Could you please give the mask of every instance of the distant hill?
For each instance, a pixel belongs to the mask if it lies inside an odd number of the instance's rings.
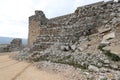
[[[8,44],[15,38],[6,37],[0,37],[0,44]],[[27,43],[27,39],[22,39],[22,42],[25,46]]]

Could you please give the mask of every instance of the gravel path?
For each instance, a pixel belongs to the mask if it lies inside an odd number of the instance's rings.
[[[24,62],[20,62],[13,60],[9,58],[9,54],[4,54],[6,55],[0,55],[0,80],[66,80],[65,77],[62,76],[62,75],[50,72],[45,71],[41,71],[37,69],[37,68],[32,65],[34,64]]]

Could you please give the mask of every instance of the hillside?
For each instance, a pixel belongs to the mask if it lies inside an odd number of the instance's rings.
[[[8,44],[15,38],[8,37],[0,37],[0,44]],[[22,39],[23,44],[26,45],[27,43],[27,39]]]

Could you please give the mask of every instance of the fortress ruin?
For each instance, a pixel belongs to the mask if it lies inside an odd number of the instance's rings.
[[[79,40],[80,37],[84,36],[88,36],[90,35],[98,32],[98,28],[101,27],[113,27],[120,22],[120,1],[116,2],[112,1],[107,1],[109,2],[100,1],[102,2],[99,2],[92,4],[80,7],[77,8],[74,13],[73,13],[66,15],[50,19],[46,18],[44,13],[41,11],[35,11],[35,15],[29,17],[29,33],[28,42],[28,46],[32,48],[33,51],[39,51],[44,50],[48,48],[52,45],[56,43],[57,43],[65,45],[71,44],[78,40]]]
[[[103,1],[88,5],[80,7],[77,8],[73,13],[66,15],[53,18],[50,19],[46,18],[45,14],[41,11],[35,11],[35,15],[29,17],[29,29],[28,46],[29,47],[25,48],[16,55],[15,59],[20,60],[26,60],[32,62],[38,62],[39,65],[37,65],[40,69],[44,69],[40,66],[42,66],[45,68],[50,67],[51,63],[53,63],[57,64],[57,67],[53,64],[51,65],[53,66],[55,71],[58,69],[58,71],[63,73],[63,71],[59,71],[59,69],[65,68],[64,67],[64,66],[60,67],[59,65],[62,64],[73,66],[77,72],[79,67],[80,69],[80,73],[78,74],[80,77],[81,71],[84,73],[88,70],[87,75],[85,74],[85,79],[82,80],[86,80],[89,79],[94,80],[104,80],[102,79],[108,80],[106,79],[113,80],[120,80],[120,0],[116,2],[112,0],[112,1],[105,2]],[[77,76],[76,76],[78,79],[75,78],[75,76],[73,77],[76,79],[69,78],[71,79],[66,79],[68,80],[79,80],[82,79]],[[112,76],[111,78],[108,74],[109,72]],[[73,70],[72,72],[72,76],[74,74]],[[73,69],[68,69],[71,70]],[[94,73],[95,75],[92,74]],[[96,76],[97,73],[97,78]]]

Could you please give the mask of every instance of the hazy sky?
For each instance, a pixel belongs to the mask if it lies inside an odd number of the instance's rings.
[[[33,15],[35,10],[40,10],[44,11],[44,12],[48,18],[54,17],[56,16],[65,15],[65,14],[74,12],[77,7],[80,6],[96,2],[100,1],[102,0],[0,0],[0,36],[8,37],[12,37],[27,38],[28,34],[28,17],[32,15]]]

